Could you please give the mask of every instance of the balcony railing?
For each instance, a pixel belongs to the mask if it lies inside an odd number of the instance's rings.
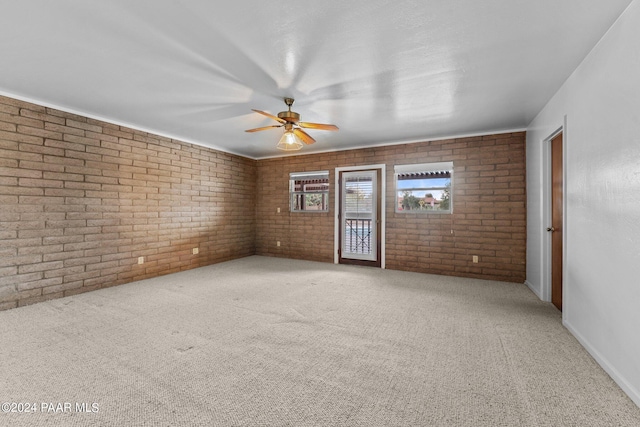
[[[345,219],[345,231],[344,235],[345,245],[345,252],[352,254],[371,254],[371,245],[372,219]]]

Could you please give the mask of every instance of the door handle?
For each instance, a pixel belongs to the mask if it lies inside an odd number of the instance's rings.
[[[550,232],[554,232],[557,230],[553,227],[549,227],[545,230],[547,231]]]

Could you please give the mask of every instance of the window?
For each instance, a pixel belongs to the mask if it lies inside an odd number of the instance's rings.
[[[453,166],[452,162],[408,165],[395,165],[396,199],[396,212],[452,213],[452,186]]]
[[[326,212],[330,209],[328,208],[329,188],[329,171],[319,171],[317,172],[303,172],[290,174],[290,208],[291,212]]]

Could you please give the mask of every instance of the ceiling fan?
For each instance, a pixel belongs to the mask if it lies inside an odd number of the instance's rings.
[[[337,131],[338,127],[332,124],[325,124],[305,122],[299,121],[300,117],[299,113],[292,111],[291,108],[294,102],[294,98],[284,98],[284,102],[288,106],[288,110],[280,112],[276,116],[260,110],[252,109],[252,111],[256,112],[279,122],[281,124],[262,127],[246,130],[246,132],[254,132],[266,130],[274,128],[284,127],[285,131],[276,148],[286,151],[293,151],[301,149],[304,143],[308,145],[314,143],[316,140],[302,129],[312,129],[333,131]]]

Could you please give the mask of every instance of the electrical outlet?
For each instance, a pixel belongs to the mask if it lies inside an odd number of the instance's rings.
[[[280,213],[281,211],[280,207],[277,208],[277,213]]]
[[[479,260],[478,256],[474,255],[473,258],[473,263],[478,263],[479,261]]]
[[[144,264],[144,258],[145,257],[142,256],[138,257],[138,264]]]
[[[195,255],[199,253],[199,248],[193,248],[192,253]]]
[[[281,242],[279,241],[277,241],[277,247],[280,247],[281,246]]]

